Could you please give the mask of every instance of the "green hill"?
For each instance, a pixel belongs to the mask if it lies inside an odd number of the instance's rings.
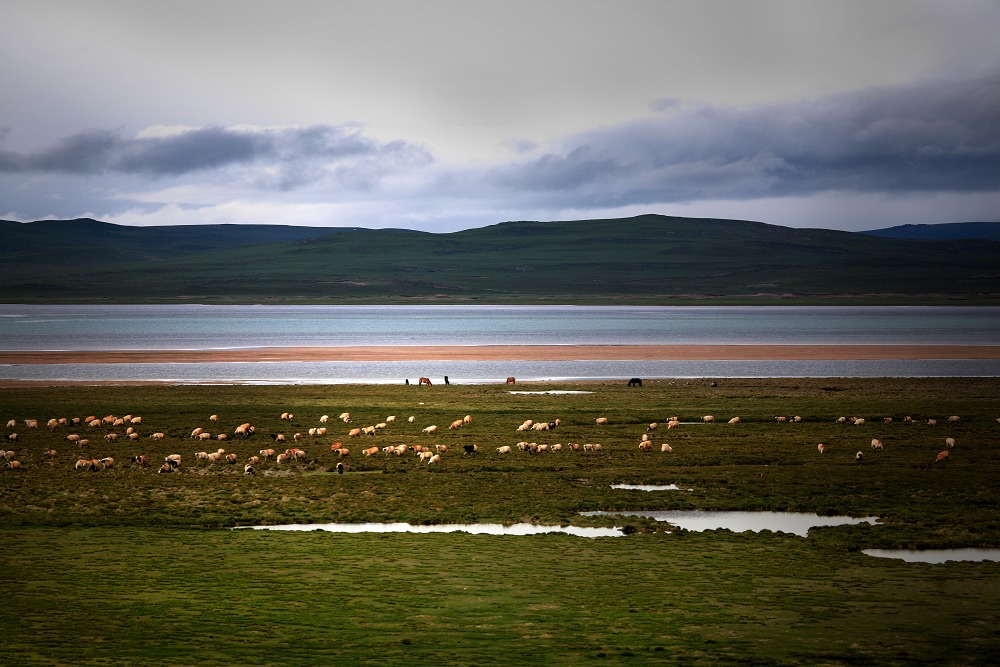
[[[784,227],[754,222],[645,215],[632,218],[559,222],[510,222],[447,234],[397,230],[310,230],[315,237],[207,251],[196,226],[186,228],[186,243],[200,247],[199,252],[159,257],[109,255],[101,263],[85,265],[64,254],[101,253],[100,248],[59,246],[59,229],[50,232],[49,242],[61,250],[35,252],[30,263],[8,259],[5,241],[3,259],[8,268],[0,278],[0,300],[7,302],[258,302],[327,303],[473,302],[484,303],[873,303],[995,303],[1000,292],[1000,243],[974,240],[921,241],[880,238],[857,233]]]

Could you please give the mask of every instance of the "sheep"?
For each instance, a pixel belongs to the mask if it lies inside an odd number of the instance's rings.
[[[435,447],[435,451],[439,453],[444,453],[448,451],[448,446],[443,444],[436,444]]]
[[[604,417],[600,417],[595,419],[595,424],[598,425],[606,425],[610,422],[608,422],[608,418]]]
[[[129,420],[131,424],[136,425],[141,424],[142,422],[142,417],[140,416],[136,416]]]
[[[886,417],[882,419],[885,424],[890,424],[893,422],[893,418],[891,417]]]
[[[649,424],[647,428],[647,432],[650,431],[656,430],[658,428],[658,424],[657,422],[653,422]]]
[[[329,416],[324,414],[319,418],[319,422],[324,424],[328,422],[329,418]]]
[[[648,441],[644,441],[639,443],[639,451],[652,451],[652,443]]]
[[[395,415],[391,415],[386,418],[386,423],[394,423],[397,421],[397,417]]]
[[[499,454],[508,454],[512,451],[510,446],[501,446],[496,448],[496,453]]]
[[[408,423],[414,423],[416,420],[415,416],[413,415],[412,415],[407,418]]]
[[[532,425],[532,430],[539,431],[546,431],[550,430],[550,424],[546,422],[539,422]]]
[[[428,460],[437,454],[430,451],[421,451],[417,452],[417,456],[420,461]]]
[[[363,450],[364,457],[371,457],[379,452],[379,447],[371,447]]]
[[[115,433],[109,433],[105,435],[105,439],[112,442],[117,440],[119,436]]]
[[[943,450],[936,455],[935,463],[946,462],[949,456],[949,450]]]
[[[881,441],[877,439],[872,439],[871,444],[872,451],[877,449],[879,450],[883,449],[883,445]]]
[[[74,443],[78,443],[81,439],[81,436],[78,434],[68,434],[64,439],[67,441]]]
[[[702,417],[703,423],[709,423],[714,422],[714,418],[715,419],[713,415],[706,415]]]
[[[960,421],[961,419],[960,417],[956,415],[952,415],[947,418],[948,423],[956,423]]]
[[[864,458],[863,452],[859,451],[855,454],[855,460],[859,462],[863,460]]]
[[[259,451],[260,456],[265,460],[275,456],[275,450],[270,448],[266,448],[268,449],[263,449]]]
[[[728,424],[737,424],[741,421],[739,416],[738,416],[731,418],[728,422]]]
[[[103,426],[102,425],[102,421],[98,419],[94,419],[87,422],[88,427],[93,427],[91,428]]]
[[[202,451],[195,453],[195,459],[198,460],[209,460],[209,456],[208,452]]]
[[[219,416],[217,414],[213,414],[209,416],[209,420],[213,422],[217,422],[219,420]]]
[[[247,464],[251,465],[252,466],[256,466],[260,464],[260,459],[257,455],[253,455],[247,458]]]
[[[247,463],[244,467],[244,475],[253,475],[255,474],[255,470],[253,466],[251,464]]]
[[[435,425],[431,425],[421,430],[424,433],[429,434],[433,434],[437,432],[439,428]]]
[[[175,472],[174,467],[166,463],[163,463],[158,470],[158,474],[167,473],[171,473]]]
[[[110,457],[107,457],[99,460],[99,462],[103,469],[110,469],[115,466],[115,462],[114,458]]]
[[[348,433],[348,437],[360,437],[362,434],[362,429],[360,428],[352,428]]]
[[[227,463],[231,464],[235,464],[237,462],[238,458],[236,454],[234,453],[230,453],[225,456]]]
[[[464,425],[469,425],[473,422],[473,417],[470,415],[466,415],[462,420]]]
[[[947,437],[945,440],[945,443],[948,449],[953,448],[955,445],[955,439],[951,437]]]
[[[20,461],[12,460],[5,463],[4,468],[6,470],[22,470],[22,465]]]
[[[53,449],[49,448],[44,452],[44,456],[47,458],[55,458],[57,454],[57,451]]]
[[[463,420],[459,419],[454,421],[449,425],[448,429],[450,430],[459,428],[463,426]]]
[[[825,450],[826,446],[824,443],[820,443],[817,445],[817,449],[818,453],[823,454]]]
[[[351,421],[351,416],[349,412],[342,412],[338,417],[338,419],[344,423],[350,423]]]
[[[293,413],[288,412],[284,412],[280,414],[280,419],[286,421],[292,421],[294,417]]]
[[[436,464],[440,462],[441,458],[440,454],[435,454],[429,458],[428,461],[428,465]]]
[[[219,441],[224,441],[228,439],[228,435],[225,433],[221,433],[216,435],[216,440]]]
[[[13,450],[8,450],[3,452],[3,458],[7,460],[13,459],[15,455],[16,457],[16,452]]]
[[[672,453],[672,448],[669,444],[665,443],[664,443],[660,445],[662,446],[660,451],[664,453]]]
[[[842,416],[837,418],[836,423],[841,424],[845,424],[848,420],[846,416]]]
[[[15,419],[11,419],[6,423],[7,428],[12,428],[16,427],[17,422]]]
[[[562,444],[557,443],[552,445],[551,444],[550,451],[555,452],[561,451],[563,447]]]
[[[149,463],[149,457],[143,454],[141,454],[133,457],[132,459],[133,463],[141,467],[146,467]]]
[[[932,426],[936,426],[937,424],[937,420],[932,418],[927,420],[927,425]]]
[[[26,428],[38,428],[38,420],[36,419],[25,419],[24,421]]]
[[[165,434],[161,432],[157,432],[150,435],[149,438],[154,440],[157,441],[161,441],[165,438]]]
[[[861,426],[865,424],[865,419],[863,418],[856,418],[853,423],[857,426]]]
[[[276,463],[280,465],[281,464],[291,462],[292,458],[291,454],[287,453],[279,453],[276,457]]]
[[[788,420],[788,418],[784,416],[776,416],[776,421],[780,423],[786,423]]]

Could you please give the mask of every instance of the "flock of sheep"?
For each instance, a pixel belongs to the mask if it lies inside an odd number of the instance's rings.
[[[309,428],[306,433],[296,432],[290,436],[280,432],[270,435],[276,447],[266,447],[245,458],[220,446],[213,451],[197,451],[192,455],[196,465],[242,464],[244,475],[253,475],[262,464],[271,460],[277,466],[308,460],[307,452],[298,446],[308,438],[314,444],[329,433],[330,416],[324,415],[318,418],[319,426]],[[154,432],[144,436],[138,433],[143,421],[141,416],[128,414],[123,416],[48,419],[46,426],[50,431],[69,430],[63,440],[80,452],[88,451],[92,439],[76,431],[102,429],[106,430],[98,442],[114,443],[120,439],[137,445],[143,437],[158,443],[168,438],[164,432]],[[440,463],[449,449],[447,445],[439,443],[432,445],[390,445],[362,448],[361,453],[367,458],[381,453],[385,456],[401,456],[414,454],[429,465]],[[496,455],[508,455],[516,450],[532,454],[566,451],[598,452],[603,450],[600,443],[540,443],[521,441],[513,445],[502,445],[495,448]],[[256,426],[246,421],[227,432],[214,432],[202,426],[191,429],[190,438],[202,442],[244,441],[256,434]],[[382,422],[362,427],[350,427],[346,437],[364,439],[387,431],[398,419],[391,414]],[[114,468],[117,462],[113,456],[97,457],[76,457],[73,469],[96,471]],[[549,421],[526,420],[514,429],[514,433],[555,431],[562,423],[559,418]],[[645,453],[656,449],[650,434],[658,430],[659,422],[651,422],[639,437],[638,448]],[[177,452],[165,457],[158,470],[161,474],[179,472],[184,457]],[[1,451],[5,470],[19,471],[25,468],[15,449]],[[352,453],[338,440],[329,447],[338,456],[337,471],[345,472],[344,462]],[[9,445],[19,444],[18,420],[12,419],[7,422]],[[946,437],[944,449],[936,456],[936,462],[946,461],[955,443],[955,438]],[[473,416],[467,415],[451,422],[447,429],[453,430],[472,426]],[[131,464],[141,467],[150,466],[150,460],[146,453],[130,453]],[[837,424],[863,426],[866,422],[865,418],[844,416],[835,420]],[[797,423],[803,421],[800,416],[775,416],[778,423]],[[424,436],[433,436],[439,432],[438,425],[430,425],[419,430]],[[666,429],[680,428],[682,422],[675,415],[667,420]],[[40,429],[38,419],[23,419],[26,430]],[[349,425],[353,422],[350,413],[342,412],[336,420]],[[872,438],[870,446],[874,452],[885,448],[880,439]],[[462,454],[477,454],[479,446],[462,445]],[[58,453],[49,446],[43,453],[44,458],[54,460]],[[704,415],[699,422],[706,425],[715,423],[715,415]],[[610,423],[606,416],[594,419],[594,426],[601,427]],[[673,453],[673,446],[664,442],[657,449],[663,453]],[[292,422],[295,414],[284,412],[279,416],[282,422]],[[730,426],[742,423],[738,415],[726,421]],[[944,423],[956,424],[961,418],[953,414]],[[822,455],[828,447],[826,443],[819,443],[816,450]],[[220,420],[216,413],[207,418],[213,425]],[[854,460],[864,461],[864,453],[858,450]],[[937,426],[937,419],[927,419],[928,426]],[[901,421],[912,424],[913,419],[907,415]],[[406,422],[413,424],[417,417],[409,416]],[[884,417],[884,424],[892,423],[892,418]],[[125,428],[121,434],[114,429]]]

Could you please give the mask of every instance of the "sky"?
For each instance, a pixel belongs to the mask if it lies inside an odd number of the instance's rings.
[[[0,22],[0,219],[24,221],[84,217],[137,226],[224,223],[399,228],[449,232],[512,220],[569,220],[645,214],[746,219],[793,227],[866,230],[904,224],[1000,220],[1000,3],[996,0],[425,0],[170,0],[1,0]]]

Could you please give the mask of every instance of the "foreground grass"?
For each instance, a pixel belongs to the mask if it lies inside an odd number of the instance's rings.
[[[1000,656],[1000,563],[911,564],[865,556],[859,549],[874,547],[1000,546],[997,480],[1000,391],[994,379],[779,380],[657,381],[635,391],[619,383],[521,387],[587,390],[589,395],[512,395],[496,386],[170,387],[72,387],[5,390],[0,395],[6,419],[39,418],[41,429],[16,428],[21,439],[12,445],[25,470],[0,474],[0,563],[7,580],[0,612],[6,664],[168,663],[265,664],[718,664],[995,664]],[[784,509],[882,517],[884,525],[818,529],[809,535],[666,532],[652,521],[578,517],[584,509]],[[517,522],[634,525],[637,534],[593,540],[568,536],[354,535],[217,530],[232,525],[367,520],[414,522]],[[361,443],[346,437],[346,426],[330,420],[330,436],[300,441],[309,459],[291,467],[263,464],[252,478],[242,475],[242,459],[272,444],[267,434],[305,432],[323,415],[347,411],[363,426],[397,414],[398,422]],[[165,432],[165,441],[105,442],[105,429],[80,429],[93,443],[83,450],[65,441],[69,428],[46,430],[47,418],[128,413],[143,415],[142,434]],[[193,452],[211,447],[187,438],[194,426],[227,431],[246,420],[258,425],[256,437],[222,444],[242,458],[238,466],[194,464]],[[420,464],[415,457],[362,457],[361,445],[448,444],[439,466]],[[499,454],[494,449],[523,439],[544,443],[602,443],[601,453]],[[184,455],[183,472],[166,476],[124,463],[140,450],[156,461],[175,451]],[[612,491],[611,483],[675,483],[691,492],[652,493]],[[652,420],[662,423],[653,440],[672,444],[673,454],[639,452],[638,440]],[[71,470],[82,450],[88,457],[115,456],[118,467],[94,473]],[[690,423],[665,432],[669,415],[691,423],[705,414],[742,417],[740,425]],[[562,421],[555,431],[524,436],[513,430],[525,419]],[[352,449],[346,475],[330,472],[339,460],[329,446],[339,440]],[[946,464],[933,464],[948,435],[958,441]],[[469,413],[475,418],[469,427],[447,431],[448,423]],[[836,425],[840,415],[864,416],[865,426]],[[777,423],[774,415],[802,416],[801,424]],[[478,444],[481,453],[463,457],[462,444]],[[433,437],[419,431],[432,422],[443,430]],[[592,424],[597,415],[610,418],[607,428]],[[963,417],[957,425],[943,423],[951,413]],[[53,460],[42,455],[48,446],[60,451]],[[886,450],[869,449],[876,436]]]

